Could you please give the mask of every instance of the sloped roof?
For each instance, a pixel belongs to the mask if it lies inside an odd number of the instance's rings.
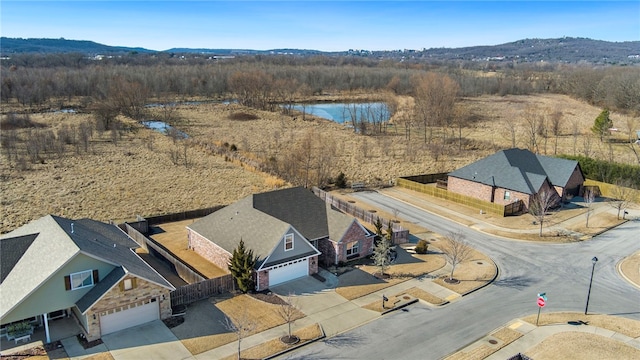
[[[242,239],[248,248],[254,251],[255,255],[265,259],[279,242],[291,225],[303,236],[308,240],[330,237],[338,242],[354,219],[332,208],[308,190],[300,187],[286,189],[251,195],[213,213],[191,224],[187,227],[231,253]]]
[[[514,149],[503,150],[452,172],[447,175],[454,177],[529,194],[537,194],[547,178],[553,186],[565,187],[574,170],[578,165],[577,161],[556,158],[535,154],[527,150],[514,148]]]
[[[122,267],[116,267],[104,278],[80,299],[76,303],[76,305],[80,311],[83,314],[96,302],[107,292],[121,280],[126,274],[126,270]]]
[[[37,236],[39,234],[30,234],[28,235],[20,236],[12,238],[4,239],[0,242],[0,285],[16,264],[31,245]]]
[[[51,215],[46,215],[2,236],[0,240],[0,247],[3,253],[7,251],[15,255],[9,255],[14,263],[9,272],[3,275],[3,280],[0,286],[0,317],[3,317],[51,277],[55,273],[78,254],[82,253],[115,266],[121,266],[128,272],[164,287],[173,289],[172,285],[139,257],[132,249],[137,248],[137,244],[115,226],[88,219],[73,220]],[[25,247],[26,239],[30,239],[31,243],[17,260],[16,252]]]

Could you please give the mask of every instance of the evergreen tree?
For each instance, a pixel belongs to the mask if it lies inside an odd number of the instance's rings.
[[[393,244],[393,232],[391,220],[390,219],[386,232],[386,238],[388,242],[390,245]]]
[[[609,129],[613,127],[613,122],[609,116],[609,110],[605,108],[602,111],[594,121],[594,125],[591,129],[594,134],[598,135],[601,141],[603,141],[603,138],[609,133]]]
[[[241,239],[238,247],[234,249],[232,257],[229,262],[228,268],[236,282],[239,290],[245,293],[252,289],[253,289],[253,272],[256,261],[252,250],[247,250],[242,239]]]
[[[382,238],[374,247],[373,259],[376,266],[380,267],[380,277],[384,276],[385,270],[389,266],[391,261],[390,256],[391,250],[389,241],[385,238]]]
[[[377,245],[379,241],[383,238],[383,231],[382,233],[383,224],[379,217],[377,217],[375,224],[374,222],[375,231],[376,235],[374,239],[375,239],[374,245]]]

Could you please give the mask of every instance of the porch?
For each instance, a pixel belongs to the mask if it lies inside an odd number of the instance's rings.
[[[73,316],[66,317],[62,317],[48,322],[51,342],[74,336],[82,332],[82,330]],[[38,343],[47,344],[45,329],[44,325],[34,326],[33,332],[30,336],[23,339],[16,339],[8,340],[8,337],[6,333],[0,337],[0,350],[4,351],[34,343]]]

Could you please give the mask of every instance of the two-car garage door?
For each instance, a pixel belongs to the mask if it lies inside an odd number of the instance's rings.
[[[269,287],[274,286],[281,283],[295,279],[309,275],[308,274],[308,259],[301,259],[295,261],[279,265],[278,267],[269,270]]]
[[[131,327],[153,321],[159,319],[159,303],[157,302],[151,302],[143,305],[102,316],[100,318],[101,336],[111,333]]]

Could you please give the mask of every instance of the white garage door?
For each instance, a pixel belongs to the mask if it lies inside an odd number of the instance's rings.
[[[296,262],[292,262],[284,264],[280,266],[269,271],[269,287],[274,286],[281,283],[295,279],[309,275],[308,274],[308,263],[307,259],[303,259]]]
[[[132,308],[100,317],[101,335],[105,335],[111,333],[124,329],[149,322],[159,319],[159,309],[158,302],[153,302]]]

